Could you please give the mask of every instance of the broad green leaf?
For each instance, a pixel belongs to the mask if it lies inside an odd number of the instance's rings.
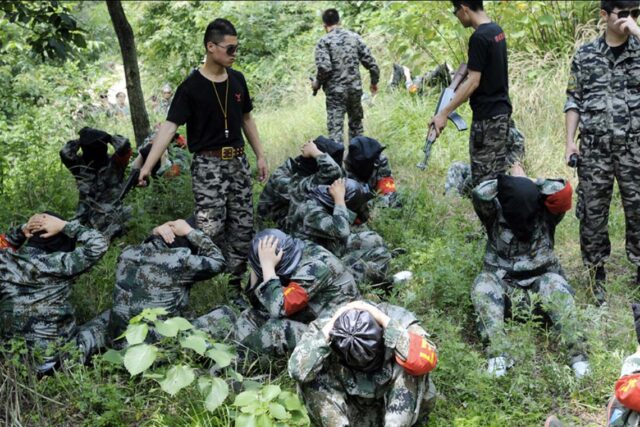
[[[212,412],[216,410],[226,399],[229,393],[229,387],[227,383],[223,380],[219,378],[212,378],[211,390],[205,400],[205,406],[207,410]]]
[[[158,349],[154,345],[140,344],[128,348],[124,357],[124,365],[130,375],[134,376],[144,371],[150,367],[157,357]]]
[[[179,331],[184,331],[188,330],[193,329],[193,325],[187,320],[184,318],[176,316],[166,320],[166,323],[173,325],[177,327]]]
[[[284,406],[283,406],[278,403],[272,402],[270,403],[269,404],[269,411],[271,416],[279,420],[283,420],[288,419],[292,416],[288,413]]]
[[[110,349],[102,355],[103,360],[104,360],[110,363],[121,365],[123,362],[123,357],[120,351],[114,350],[115,349]]]
[[[206,340],[200,336],[190,335],[180,340],[180,345],[184,348],[192,349],[193,350],[200,355],[204,355],[206,350],[207,346]]]
[[[176,337],[179,331],[177,326],[166,321],[158,321],[154,324],[156,332],[166,337]]]
[[[257,417],[256,423],[257,427],[274,427],[270,417],[266,414],[262,414]]]
[[[150,320],[148,321],[155,322],[159,316],[168,314],[167,310],[163,308],[144,308],[141,313],[134,317],[130,319],[129,323],[139,323],[143,319]]]
[[[252,414],[241,414],[236,418],[235,427],[257,427],[256,417]]]
[[[209,386],[210,388],[213,380],[209,377],[202,376],[198,378],[198,388],[201,394],[204,395],[208,394],[209,390]]]
[[[206,352],[206,356],[210,358],[215,361],[220,368],[224,368],[230,364],[234,354],[228,350],[228,346],[224,346],[220,344],[214,344],[213,347]]]
[[[148,328],[147,324],[141,323],[139,324],[130,324],[125,332],[125,336],[127,341],[129,345],[134,345],[143,343],[148,333]]]
[[[234,406],[246,406],[254,402],[258,402],[258,393],[254,390],[250,390],[248,391],[244,391],[237,395],[233,403]]]
[[[281,390],[279,386],[275,385],[267,385],[261,390],[260,394],[264,401],[271,401],[273,400],[280,394]]]
[[[298,397],[292,393],[287,391],[283,391],[280,395],[278,400],[283,403],[286,409],[290,411],[295,410],[301,409],[302,405]]]
[[[173,396],[185,387],[191,384],[195,378],[194,370],[191,367],[184,365],[176,366],[169,369],[164,380],[159,382],[161,386],[162,390]]]

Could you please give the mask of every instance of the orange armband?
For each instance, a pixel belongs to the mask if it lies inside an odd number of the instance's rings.
[[[435,348],[423,337],[414,333],[409,333],[409,349],[407,359],[403,361],[396,353],[396,362],[409,374],[413,376],[421,376],[431,371],[436,367],[438,359]]]
[[[164,174],[165,177],[172,178],[176,177],[180,175],[181,169],[179,165],[175,164],[173,164]]]
[[[296,282],[292,282],[283,290],[284,298],[284,306],[285,314],[289,316],[298,312],[305,308],[307,305],[309,300],[307,292]]]
[[[626,407],[634,411],[640,411],[640,374],[632,374],[624,376],[617,381],[615,385],[615,395],[619,402]]]
[[[572,205],[572,188],[568,180],[565,186],[562,190],[557,192],[546,197],[544,202],[546,207],[551,213],[556,215],[564,213],[570,210]]]
[[[394,178],[391,176],[381,178],[377,183],[376,188],[378,192],[384,195],[391,193],[396,192],[396,187]]]
[[[1,234],[0,237],[0,250],[9,249],[15,251],[15,247],[6,239],[6,235],[5,234]]]

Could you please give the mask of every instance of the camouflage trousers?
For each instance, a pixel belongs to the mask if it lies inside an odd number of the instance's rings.
[[[609,136],[583,135],[580,144],[580,160],[578,168],[579,183],[577,188],[578,200],[576,208],[576,215],[580,222],[580,239],[583,262],[588,265],[600,265],[610,256],[611,248],[608,231],[608,219],[613,190],[614,180],[617,180],[625,216],[626,240],[626,252],[630,261],[640,267],[640,137],[627,141],[615,141]]]
[[[362,90],[352,90],[339,93],[335,92],[330,92],[326,94],[327,125],[329,137],[339,143],[344,143],[343,130],[345,112],[348,116],[349,136],[349,141],[354,137],[362,135],[364,132],[362,121],[364,116],[361,100],[362,94]]]
[[[349,236],[345,253],[341,260],[353,275],[357,285],[364,282],[375,283],[384,282],[387,278],[388,269],[392,256],[384,241],[380,235],[373,231],[362,231],[364,232],[353,233]]]
[[[501,173],[506,173],[510,166],[507,155],[509,132],[512,123],[508,115],[502,115],[484,120],[474,120],[471,125],[470,136],[469,151],[471,162],[471,166],[472,186],[474,187],[487,180],[494,179]]]
[[[121,334],[115,335],[109,330],[110,319],[113,313],[112,310],[107,310],[102,313],[93,319],[79,327],[76,337],[76,341],[85,358],[85,363],[96,353],[108,346],[121,347],[126,341],[116,342],[112,341]],[[232,336],[236,319],[235,313],[229,307],[221,306],[197,318],[190,321],[195,328],[205,331],[217,341],[223,341]],[[152,340],[161,338],[151,334]]]
[[[246,269],[246,261],[250,243],[254,233],[253,226],[253,209],[251,176],[248,161],[245,156],[238,157],[231,160],[223,160],[218,158],[196,155],[193,160],[191,169],[192,175],[192,185],[196,207],[196,218],[198,227],[212,239],[214,243],[220,247],[227,262],[227,271],[235,276],[241,276]]]
[[[85,206],[92,206],[82,214],[78,214],[72,219],[77,219],[81,224],[99,231],[110,241],[125,234],[127,222],[132,218],[133,207],[129,206],[123,206],[120,202],[113,204],[102,204],[85,202]]]
[[[235,327],[236,340],[243,345],[257,353],[278,356],[286,356],[293,350],[308,327],[308,325],[304,323],[286,318],[271,318],[268,313],[260,310],[250,308],[242,312],[237,321]]]
[[[477,325],[480,336],[487,348],[488,357],[493,357],[509,352],[510,346],[504,335],[504,328],[505,318],[516,309],[540,312],[552,325],[561,342],[565,346],[572,363],[584,359],[585,343],[580,334],[579,322],[577,318],[577,311],[574,301],[572,289],[563,277],[555,273],[546,273],[534,279],[528,287],[520,287],[517,283],[499,278],[495,273],[483,272],[477,276],[472,287],[471,294],[477,317]]]
[[[462,162],[454,162],[448,169],[445,184],[444,194],[447,196],[455,196],[470,197],[472,189],[471,168],[469,164]]]
[[[353,426],[362,427],[392,426],[399,427],[417,425],[422,425],[435,404],[436,389],[428,375],[420,376],[411,376],[396,364],[394,368],[393,376],[389,383],[375,391],[379,398],[366,398],[348,395],[345,391],[340,379],[334,377],[323,370],[311,382],[298,385],[299,392],[302,396],[313,424],[318,426],[337,427]]]

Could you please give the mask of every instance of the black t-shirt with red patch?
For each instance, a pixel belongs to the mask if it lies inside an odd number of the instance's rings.
[[[215,83],[205,77],[196,69],[183,81],[177,89],[167,115],[167,120],[180,126],[186,123],[187,131],[188,148],[190,152],[195,153],[204,150],[215,150],[224,147],[241,147],[245,144],[242,134],[243,114],[251,112],[253,107],[246,81],[243,74],[227,67],[228,79],[220,83]],[[228,84],[227,104],[229,137],[225,137],[225,124],[223,110],[220,104],[225,105],[225,96]],[[218,94],[219,100],[214,89],[214,83]]]
[[[482,120],[505,114],[511,114],[512,108],[509,97],[507,49],[506,38],[502,29],[494,22],[481,24],[471,36],[469,40],[468,61],[468,70],[482,72],[479,86],[469,98],[474,120]]]

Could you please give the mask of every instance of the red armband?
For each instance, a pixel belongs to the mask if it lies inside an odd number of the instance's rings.
[[[179,176],[181,171],[180,165],[174,164],[162,175],[169,178],[173,178]]]
[[[306,307],[309,299],[307,293],[297,282],[291,282],[283,291],[284,297],[284,306],[285,314],[289,316],[296,313],[300,311]]]
[[[391,193],[396,192],[395,179],[391,176],[387,176],[389,177],[384,177],[377,182],[376,190],[380,193],[384,195]]]
[[[132,150],[130,147],[125,154],[121,155],[115,154],[114,157],[114,163],[118,166],[124,168],[126,167],[132,154]]]
[[[631,374],[623,377],[618,380],[615,385],[615,395],[619,402],[626,407],[634,411],[640,411],[640,374]]]
[[[568,180],[565,186],[562,190],[548,196],[547,197],[544,202],[547,208],[551,213],[556,215],[564,213],[570,210],[572,205],[572,188]]]
[[[1,234],[0,237],[0,250],[9,249],[15,251],[16,248],[6,239],[6,235],[5,234]]]
[[[421,376],[433,370],[437,364],[437,356],[436,351],[424,337],[414,333],[409,333],[409,349],[407,359],[403,361],[397,354],[396,357],[396,362],[409,374],[413,376]]]
[[[175,138],[175,143],[181,148],[183,148],[187,146],[187,141],[185,137],[179,134],[177,134],[177,135]]]

